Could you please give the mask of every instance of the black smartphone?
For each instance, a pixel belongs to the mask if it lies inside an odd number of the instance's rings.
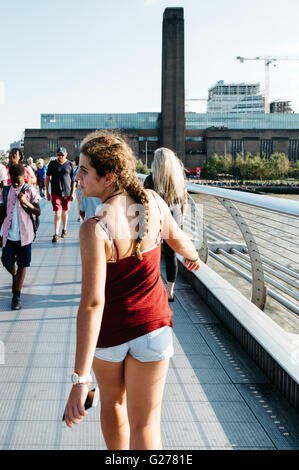
[[[92,407],[93,407],[97,406],[99,398],[99,390],[97,386],[96,388],[89,390],[84,406],[84,407],[86,410]],[[62,421],[66,420],[65,419],[65,412],[63,415]]]

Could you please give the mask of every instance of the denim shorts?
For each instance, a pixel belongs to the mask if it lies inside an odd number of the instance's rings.
[[[125,358],[127,354],[129,354],[141,362],[148,362],[164,360],[170,358],[174,354],[173,346],[172,327],[168,326],[165,326],[122,344],[116,346],[104,348],[96,348],[95,353],[95,357],[102,360],[112,362],[122,362]]]

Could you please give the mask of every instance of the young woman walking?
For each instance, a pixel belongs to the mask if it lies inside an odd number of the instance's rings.
[[[167,293],[160,275],[161,238],[165,239],[170,246],[184,257],[184,265],[191,270],[197,270],[200,266],[197,252],[189,239],[174,221],[167,205],[154,191],[146,190],[139,184],[135,169],[135,158],[129,145],[117,135],[105,134],[98,131],[86,137],[82,143],[78,175],[81,185],[82,196],[99,197],[103,203],[96,216],[85,221],[80,228],[80,245],[82,264],[82,288],[77,320],[77,342],[74,372],[72,378],[73,384],[65,410],[65,420],[69,427],[80,422],[85,415],[84,405],[89,388],[91,367],[93,368],[100,390],[102,430],[108,449],[161,449],[160,421],[162,398],[169,360],[173,353],[171,311],[168,304]]]

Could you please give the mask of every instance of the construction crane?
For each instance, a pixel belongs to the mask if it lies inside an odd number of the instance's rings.
[[[269,113],[270,111],[269,95],[270,91],[270,65],[274,63],[274,67],[276,65],[275,62],[279,60],[299,60],[299,56],[260,56],[248,58],[247,58],[239,56],[235,58],[241,62],[239,63],[244,63],[245,60],[263,60],[265,63],[265,113]]]

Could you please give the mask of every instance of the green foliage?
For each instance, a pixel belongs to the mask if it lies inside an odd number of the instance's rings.
[[[8,163],[8,159],[5,153],[1,154],[0,155],[0,163],[6,166]]]
[[[220,177],[218,176],[230,179],[233,178],[240,180],[282,180],[286,178],[292,178],[299,179],[299,161],[295,162],[290,162],[287,156],[283,153],[274,153],[267,159],[264,154],[262,156],[258,153],[254,155],[248,152],[244,156],[238,153],[234,159],[233,159],[231,155],[222,156],[222,155],[213,154],[203,166],[202,171],[202,178],[207,179],[217,179]]]
[[[146,174],[146,175],[150,174],[150,171],[148,167],[139,159],[136,163],[136,171],[137,173]]]

